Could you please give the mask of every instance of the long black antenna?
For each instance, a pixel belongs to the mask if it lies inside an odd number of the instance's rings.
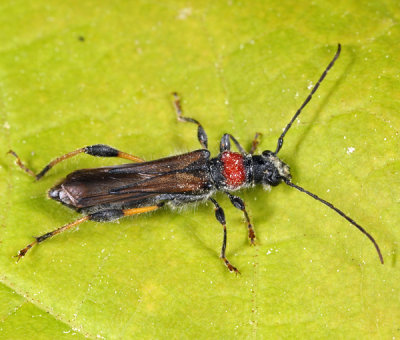
[[[289,179],[283,178],[283,181],[288,185],[298,190],[307,194],[313,198],[319,201],[338,213],[340,215],[352,224],[357,228],[370,239],[370,240],[374,245],[378,254],[380,261],[383,265],[384,261],[380,249],[377,243],[373,237],[362,227],[351,218],[330,203],[301,187],[291,182]]]
[[[297,111],[289,123],[285,128],[283,132],[279,138],[278,141],[277,147],[274,153],[274,155],[278,155],[277,154],[280,150],[283,144],[283,140],[288,130],[289,130],[293,123],[299,115],[304,107],[306,106],[311,99],[314,93],[315,93],[326,76],[328,72],[332,67],[339,56],[341,51],[341,46],[342,45],[338,44],[338,48],[336,54],[322,74],[318,81],[315,85],[306,99],[301,106]]]

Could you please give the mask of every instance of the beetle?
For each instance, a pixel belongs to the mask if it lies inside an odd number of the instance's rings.
[[[340,55],[342,45],[338,44],[336,53],[303,103],[286,126],[279,138],[275,151],[266,150],[259,155],[254,154],[259,143],[260,134],[256,133],[251,149],[248,153],[231,134],[225,133],[220,142],[220,153],[212,158],[208,149],[207,135],[202,125],[195,119],[183,116],[180,99],[177,93],[173,93],[175,110],[179,121],[197,124],[197,136],[202,148],[191,152],[151,161],[145,161],[138,157],[118,150],[107,145],[97,144],[78,149],[53,160],[37,174],[24,165],[14,151],[9,151],[16,159],[17,165],[37,180],[41,179],[55,164],[82,153],[99,157],[119,157],[134,162],[126,164],[74,171],[47,192],[49,197],[84,215],[75,221],[38,237],[24,248],[20,250],[16,256],[20,259],[34,246],[55,235],[72,228],[86,221],[108,222],[127,216],[154,211],[166,205],[174,207],[193,202],[210,200],[214,206],[216,219],[223,227],[223,239],[220,257],[230,272],[239,273],[238,269],[230,263],[226,257],[227,231],[224,211],[212,195],[219,190],[227,195],[234,206],[243,212],[248,231],[248,237],[252,246],[255,242],[255,233],[243,200],[232,192],[259,184],[269,187],[283,183],[304,193],[324,204],[344,218],[368,237],[375,247],[382,265],[384,261],[379,246],[373,237],[361,226],[343,212],[327,201],[292,182],[289,166],[279,159],[277,155],[283,146],[284,138],[293,123],[310,100]],[[231,140],[235,146],[239,152],[231,152]]]

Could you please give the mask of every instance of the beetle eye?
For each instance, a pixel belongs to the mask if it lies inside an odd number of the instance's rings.
[[[266,150],[262,152],[262,156],[268,157],[269,156],[274,153],[271,152],[273,151],[267,150]]]

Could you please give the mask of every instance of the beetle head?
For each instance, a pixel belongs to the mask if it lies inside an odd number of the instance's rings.
[[[283,179],[289,180],[291,179],[290,170],[289,166],[280,160],[272,151],[267,150],[262,152],[262,154],[258,156],[253,156],[253,164],[254,178],[256,183],[260,183],[267,186],[275,186],[279,184]]]

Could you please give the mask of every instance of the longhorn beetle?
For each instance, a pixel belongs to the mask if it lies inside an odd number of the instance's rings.
[[[178,206],[192,202],[210,200],[214,206],[216,219],[223,227],[223,239],[220,257],[231,272],[240,273],[226,258],[227,232],[224,211],[212,196],[217,191],[221,191],[227,195],[234,207],[242,211],[247,224],[249,241],[253,245],[255,241],[255,233],[243,200],[230,192],[258,184],[269,187],[283,183],[308,195],[332,209],[366,235],[375,247],[382,265],[383,258],[378,245],[372,236],[361,226],[343,212],[330,203],[292,182],[289,167],[277,156],[282,147],[286,134],[296,119],[315,93],[340,54],[341,48],[340,43],[335,55],[324,71],[306,99],[289,122],[278,139],[275,151],[266,150],[259,155],[254,155],[261,135],[257,133],[252,143],[251,151],[247,152],[231,134],[225,133],[220,142],[220,154],[216,157],[210,158],[206,132],[197,120],[183,116],[179,97],[177,93],[173,93],[178,121],[194,123],[198,126],[198,139],[203,149],[183,154],[146,162],[140,158],[105,145],[99,144],[78,149],[53,160],[37,174],[25,166],[14,151],[9,151],[16,159],[17,165],[29,174],[39,180],[57,163],[81,153],[99,157],[117,157],[127,159],[135,163],[74,171],[58,184],[50,189],[48,193],[49,197],[85,215],[75,221],[38,237],[34,241],[18,252],[18,260],[24,256],[30,248],[57,234],[72,228],[86,221],[108,222],[127,216],[153,211],[165,205]],[[240,152],[231,152],[231,140]]]

